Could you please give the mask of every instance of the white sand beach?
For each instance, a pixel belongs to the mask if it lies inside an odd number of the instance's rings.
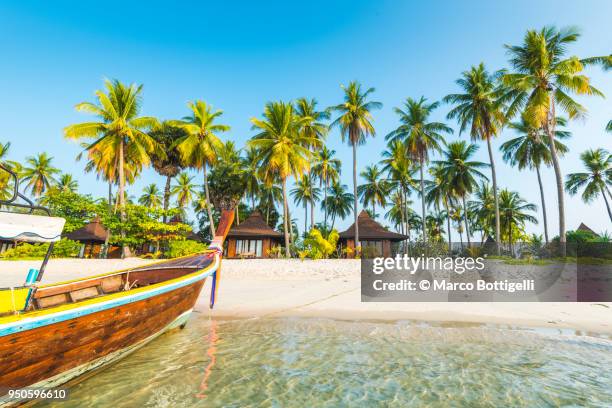
[[[520,326],[553,329],[571,329],[583,333],[612,334],[612,303],[566,303],[562,302],[546,303],[414,303],[361,303],[359,261],[351,260],[328,260],[310,261],[276,260],[224,260],[219,297],[215,309],[211,312],[208,307],[210,283],[207,283],[196,306],[196,312],[223,318],[302,317],[319,317],[354,320],[411,320],[429,322],[492,324],[515,327]],[[133,258],[123,260],[54,259],[50,261],[43,280],[46,284],[144,264],[152,261]],[[30,267],[39,267],[41,261],[0,261],[0,287],[22,284]]]

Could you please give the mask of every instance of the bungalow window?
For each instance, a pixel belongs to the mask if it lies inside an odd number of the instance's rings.
[[[383,242],[378,240],[360,240],[362,253],[372,256],[383,256]]]
[[[248,255],[258,257],[262,256],[263,240],[251,240],[236,240],[236,255]]]

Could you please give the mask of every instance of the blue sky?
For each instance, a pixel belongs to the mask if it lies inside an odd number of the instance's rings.
[[[185,116],[188,100],[203,99],[225,112],[223,119],[233,129],[223,137],[235,140],[241,147],[252,134],[249,118],[261,115],[265,102],[315,96],[323,108],[341,102],[340,85],[354,79],[377,89],[373,96],[385,106],[374,114],[377,136],[359,149],[359,167],[376,162],[384,148],[384,136],[398,124],[392,109],[409,96],[438,100],[455,90],[454,81],[462,71],[483,60],[491,70],[508,66],[503,44],[519,44],[526,29],[550,25],[578,25],[584,36],[570,51],[579,56],[605,55],[612,51],[612,30],[609,23],[612,7],[610,1],[537,1],[533,2],[447,1],[413,2],[388,1],[232,2],[147,2],[146,6],[122,2],[3,2],[0,6],[0,84],[0,141],[12,143],[10,158],[16,161],[45,150],[54,156],[54,164],[79,178],[81,191],[103,197],[106,188],[91,175],[83,174],[83,164],[74,161],[79,149],[77,144],[63,139],[62,130],[66,125],[89,119],[73,110],[76,102],[93,100],[93,92],[101,87],[103,77],[144,84],[143,114],[169,119]],[[612,115],[612,76],[590,68],[593,83],[609,98],[580,98],[589,111],[588,119],[571,124],[570,154],[561,161],[564,174],[581,170],[578,155],[587,148],[604,147],[612,151],[611,136],[602,130]],[[582,220],[597,231],[612,231],[602,199],[587,206],[578,197],[567,197],[567,225],[573,230]],[[529,201],[540,205],[535,174],[509,168],[497,153],[499,185],[518,191]],[[343,161],[343,182],[350,186],[351,154],[334,130],[327,141]],[[552,169],[545,169],[544,176],[551,232],[558,228],[555,212],[556,195]],[[138,197],[144,185],[163,180],[149,169],[129,192]],[[434,118],[443,121],[449,107],[441,105]],[[494,144],[495,148],[513,135],[506,130]],[[303,225],[303,210],[293,210],[299,225]],[[488,161],[484,144],[478,154],[481,160]],[[541,233],[541,226],[529,226],[528,230]],[[420,210],[416,194],[414,208]],[[349,226],[348,218],[339,227]]]

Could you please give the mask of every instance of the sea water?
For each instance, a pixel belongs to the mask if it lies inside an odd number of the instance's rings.
[[[165,334],[120,362],[107,368],[70,389],[68,401],[40,404],[40,406],[77,407],[296,407],[383,406],[396,407],[439,406],[468,407],[612,406],[612,342],[609,338],[554,331],[541,331],[474,325],[427,325],[408,322],[358,322],[317,319],[281,319],[215,320],[195,314],[184,329]]]

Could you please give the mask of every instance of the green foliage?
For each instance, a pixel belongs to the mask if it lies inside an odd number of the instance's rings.
[[[111,231],[110,243],[120,245],[138,246],[147,243],[161,241],[183,240],[186,233],[192,229],[189,225],[182,223],[176,223],[168,224],[161,221],[164,214],[169,218],[171,218],[179,213],[180,209],[175,209],[165,210],[157,208],[150,208],[142,205],[126,204],[126,222],[121,222],[119,213],[109,213],[105,205],[100,205],[100,212],[103,225]],[[120,235],[122,230],[125,232],[125,236]]]
[[[313,259],[329,258],[332,253],[334,253],[339,237],[337,230],[332,230],[329,235],[325,238],[317,228],[313,228],[304,240],[303,247],[305,248],[297,253],[302,260],[307,257]]]
[[[41,200],[41,204],[48,207],[53,216],[62,217],[66,219],[66,223],[64,227],[64,233],[69,233],[82,227],[94,217],[97,209],[97,205],[94,200],[90,195],[83,195],[67,190],[62,190],[56,187],[51,187]]]
[[[13,260],[20,259],[43,259],[49,247],[48,243],[41,244],[21,243],[14,248],[8,250],[1,254],[0,253],[0,258]],[[59,258],[76,257],[79,253],[81,245],[79,242],[73,241],[65,238],[55,243],[51,258]]]
[[[174,258],[188,255],[202,252],[208,248],[207,244],[202,243],[192,240],[185,240],[181,241],[169,241],[168,249],[165,254],[167,258]]]

